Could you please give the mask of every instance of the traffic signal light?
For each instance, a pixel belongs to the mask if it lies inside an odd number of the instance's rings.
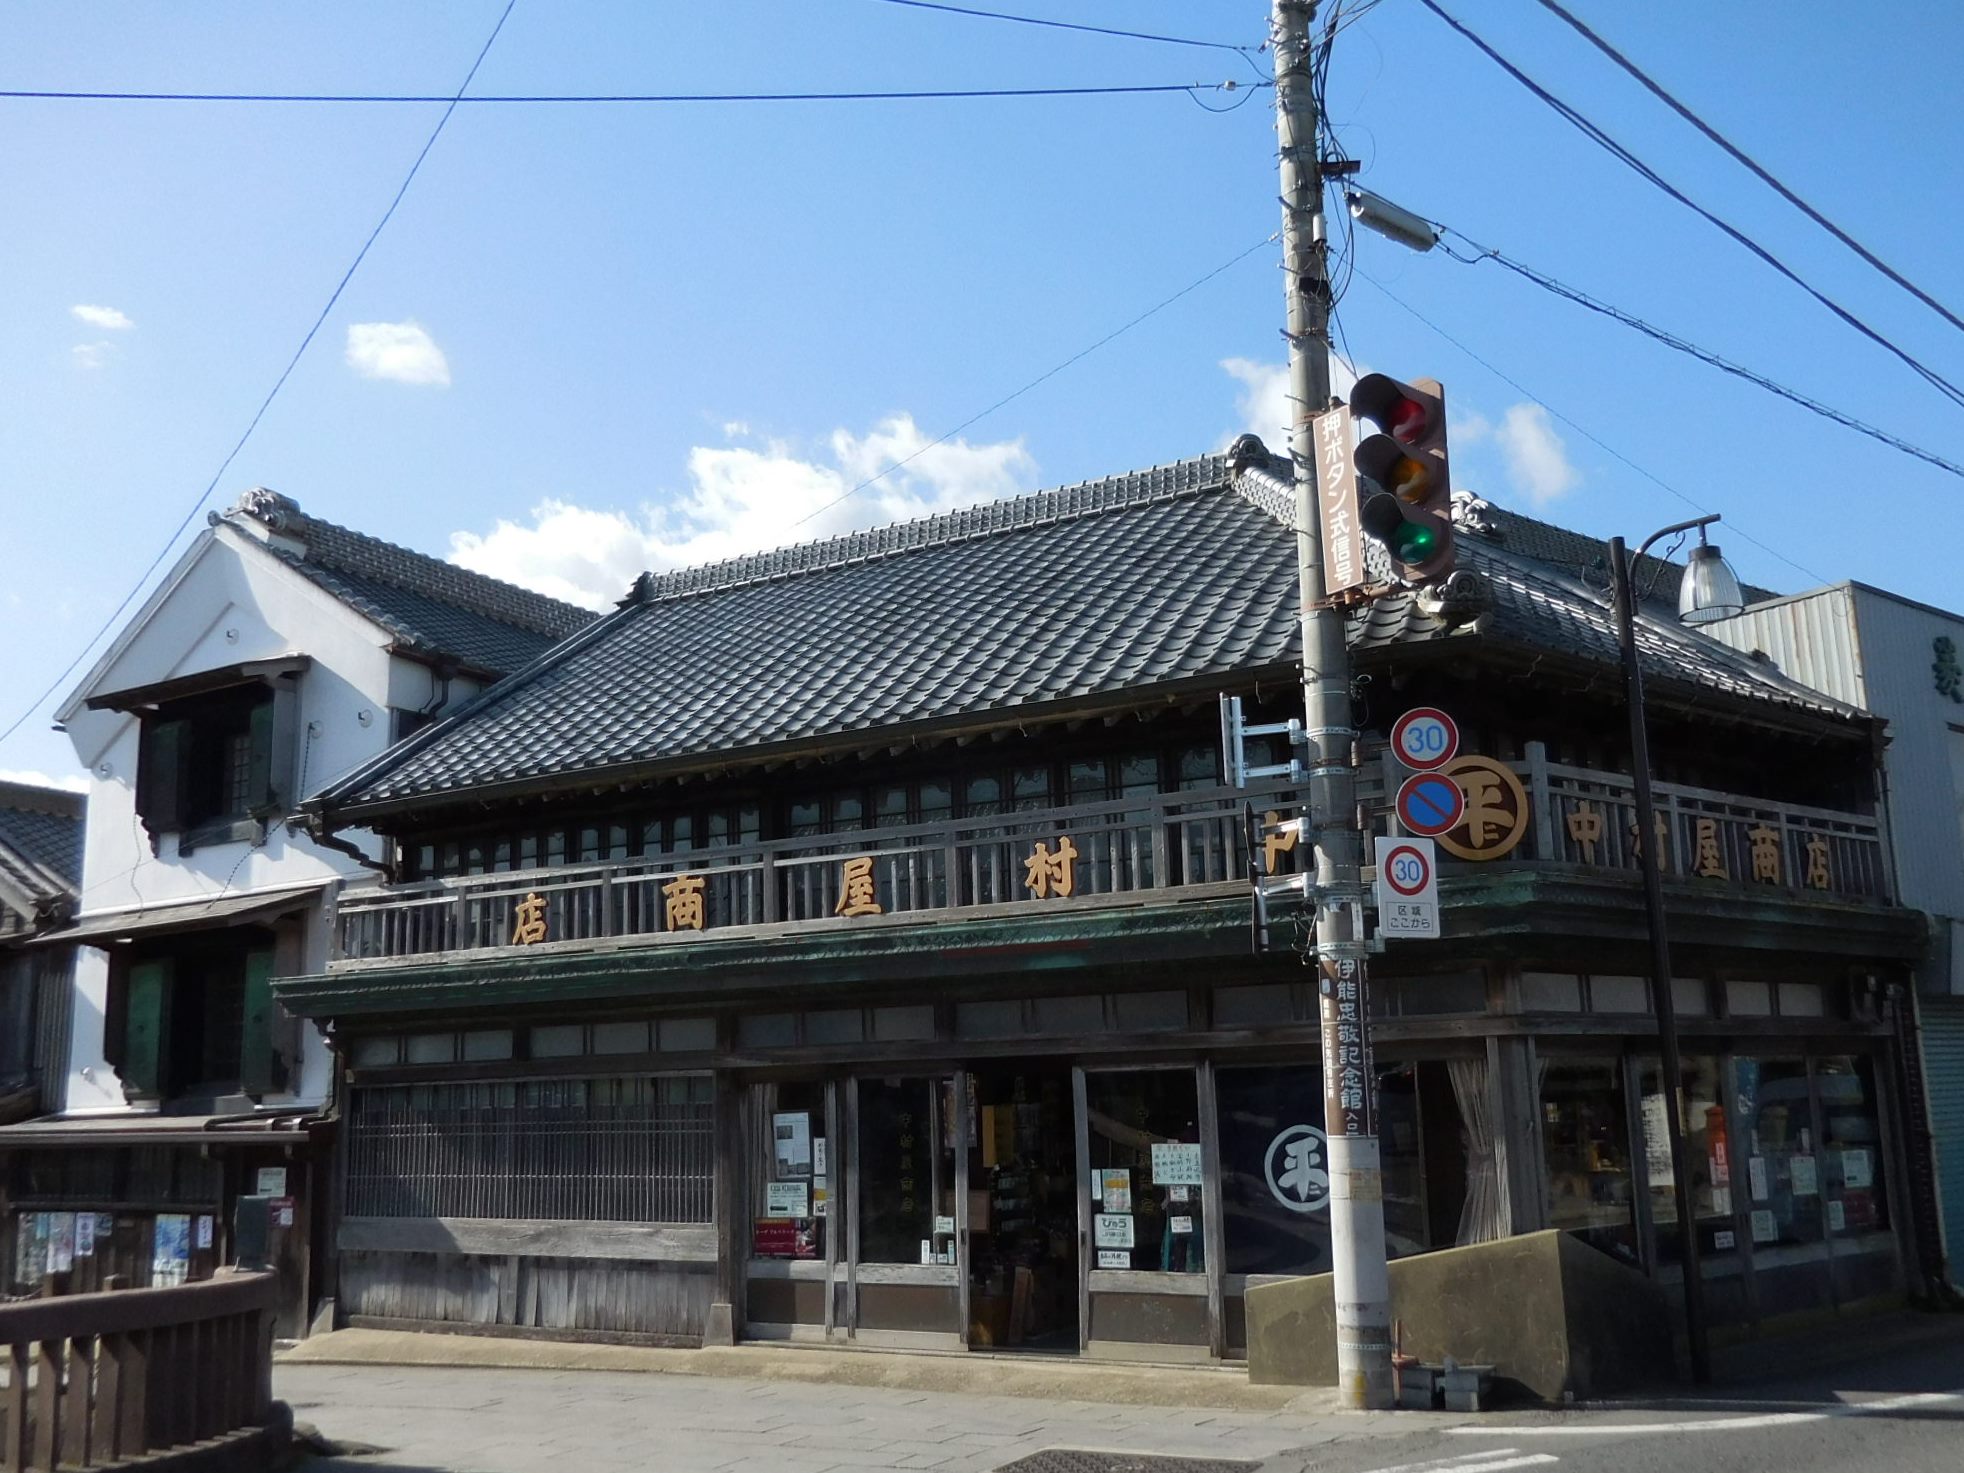
[[[1359,378],[1348,401],[1353,415],[1377,427],[1357,447],[1353,462],[1360,477],[1371,484],[1360,486],[1359,521],[1365,531],[1384,545],[1392,557],[1395,572],[1410,583],[1439,580],[1452,571],[1455,562],[1443,387],[1430,378],[1403,383],[1380,373]]]

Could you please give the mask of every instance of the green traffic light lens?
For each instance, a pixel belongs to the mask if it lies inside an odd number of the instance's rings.
[[[1402,526],[1396,537],[1393,551],[1400,561],[1408,565],[1415,565],[1423,562],[1435,552],[1440,538],[1436,530],[1429,526],[1408,522]]]

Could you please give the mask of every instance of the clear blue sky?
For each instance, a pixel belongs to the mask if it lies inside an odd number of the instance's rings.
[[[594,600],[647,561],[710,556],[987,495],[1077,480],[1217,448],[1254,416],[1281,352],[1275,250],[1264,250],[842,508],[816,509],[865,474],[960,422],[1271,233],[1277,221],[1269,98],[1211,117],[1184,97],[639,108],[461,108],[392,222],[211,504],[265,483],[327,518]],[[439,109],[0,101],[0,490],[8,552],[0,589],[2,726],[77,652],[203,487],[396,188]],[[1640,535],[1689,509],[1532,402],[1543,402],[1808,571],[1721,532],[1742,575],[1783,590],[1850,576],[1955,607],[1955,575],[1913,526],[1963,528],[1958,481],[1651,345],[1503,274],[1361,236],[1357,274],[1339,308],[1347,344],[1366,366],[1445,380],[1457,418],[1456,483],[1593,532]],[[1371,188],[1955,459],[1964,412],[1592,146],[1411,0],[1385,0],[1341,35],[1331,114]],[[1964,110],[1933,105],[1932,59],[1964,55],[1964,12],[1928,1],[1892,6],[1887,24],[1822,4],[1574,1],[1583,15],[1823,210],[1953,308],[1964,310],[1956,221]],[[1120,84],[1252,78],[1236,55],[993,23],[864,0],[721,0],[712,6],[521,0],[474,84],[478,92],[786,90]],[[458,83],[503,4],[7,4],[0,87],[442,92]],[[1757,185],[1537,6],[1445,1],[1542,81],[1946,374],[1964,375],[1960,336]],[[1253,44],[1266,34],[1263,0],[1003,0],[1003,9]],[[0,748],[0,770],[74,771],[44,707]],[[1521,383],[1525,396],[1404,313],[1371,277]]]

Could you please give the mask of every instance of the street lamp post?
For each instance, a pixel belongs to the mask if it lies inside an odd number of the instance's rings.
[[[1703,528],[1720,519],[1715,514],[1666,527],[1651,535],[1631,558],[1621,536],[1610,541],[1616,624],[1627,687],[1637,824],[1652,958],[1653,1003],[1658,1025],[1674,1202],[1680,1231],[1684,1305],[1690,1364],[1694,1381],[1703,1385],[1710,1377],[1701,1265],[1695,1220],[1690,1209],[1682,1114],[1682,1074],[1673,992],[1673,974],[1662,886],[1663,845],[1658,838],[1641,669],[1635,631],[1634,564],[1659,541],[1674,534],[1700,529],[1700,542],[1680,583],[1679,616],[1682,623],[1699,624],[1740,613],[1745,603],[1736,579],[1715,548],[1705,544]]]

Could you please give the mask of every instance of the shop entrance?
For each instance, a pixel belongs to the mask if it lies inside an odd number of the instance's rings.
[[[1076,1135],[1070,1066],[1064,1061],[1030,1060],[987,1064],[968,1074],[972,1119],[967,1156],[967,1223],[968,1341],[970,1348],[1075,1353],[1080,1346]]]

